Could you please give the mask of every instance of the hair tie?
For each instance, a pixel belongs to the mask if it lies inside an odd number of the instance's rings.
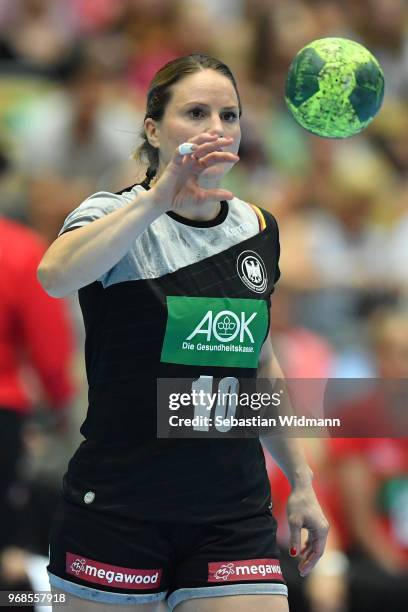
[[[146,171],[146,175],[144,180],[141,184],[144,188],[149,189],[151,181],[156,174],[156,169],[155,169],[150,166],[149,166]]]
[[[146,178],[150,180],[149,181],[156,175],[157,171],[156,169],[150,166],[147,169],[146,174]]]

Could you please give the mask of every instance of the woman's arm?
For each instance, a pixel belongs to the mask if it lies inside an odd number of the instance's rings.
[[[216,186],[207,188],[200,187],[198,180],[205,171],[216,171],[218,165],[237,162],[239,156],[221,149],[230,144],[231,139],[219,138],[216,134],[204,133],[189,140],[195,145],[194,156],[181,155],[177,148],[170,162],[154,186],[147,192],[138,194],[131,203],[84,226],[62,235],[54,241],[46,252],[38,268],[37,275],[40,283],[48,294],[54,297],[62,297],[92,282],[109,270],[129,251],[135,239],[142,234],[151,223],[166,211],[172,209],[179,210],[188,205],[200,206],[207,202],[233,198],[232,193]]]
[[[290,532],[290,538],[289,549],[292,556],[299,556],[300,560],[298,567],[299,571],[302,576],[309,574],[323,553],[328,533],[329,525],[321,509],[312,486],[313,473],[307,463],[300,441],[295,438],[278,435],[261,437],[261,442],[285,474],[291,485],[292,490],[287,503],[287,513]],[[289,398],[284,383],[284,376],[274,353],[270,337],[264,343],[258,368],[258,378],[266,378],[272,381],[274,386],[277,378],[279,380],[279,387],[286,391],[282,397]],[[304,527],[309,533],[304,547],[301,551],[301,531]],[[287,404],[284,410],[289,410]]]
[[[46,252],[37,270],[38,280],[46,292],[53,297],[62,297],[94,281],[113,266],[129,251],[134,240],[157,218],[164,212],[163,207],[157,206],[151,192],[139,193],[136,198],[127,205],[84,226],[63,234],[55,240]]]

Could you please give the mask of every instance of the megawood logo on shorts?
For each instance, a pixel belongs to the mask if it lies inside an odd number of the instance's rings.
[[[237,298],[210,298],[175,296],[167,296],[168,317],[160,361],[193,365],[211,365],[231,367],[257,367],[260,349],[266,335],[268,324],[268,308],[265,300]]]
[[[68,552],[66,554],[66,572],[88,582],[126,589],[149,589],[154,588],[160,585],[163,569],[136,569],[112,565],[100,562]]]
[[[264,580],[267,579],[276,579],[284,581],[281,570],[279,560],[275,559],[253,559],[251,560],[216,562],[210,562],[208,565],[208,582],[223,582]]]

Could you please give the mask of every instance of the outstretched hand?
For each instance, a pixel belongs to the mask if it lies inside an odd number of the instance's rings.
[[[292,557],[298,557],[300,561],[298,565],[299,572],[302,577],[307,576],[315,566],[322,555],[325,547],[329,529],[329,524],[320,506],[315,494],[313,487],[309,484],[301,487],[295,487],[292,491],[288,499],[287,506],[287,515],[290,532],[290,537],[289,550]],[[307,529],[308,535],[304,546],[301,550],[301,532],[302,528]]]
[[[187,141],[195,145],[193,153],[189,155],[181,155],[177,148],[163,173],[152,189],[155,200],[159,205],[166,207],[170,210],[179,210],[192,205],[198,206],[210,201],[225,200],[231,200],[233,195],[230,191],[220,188],[217,183],[225,172],[225,166],[232,166],[239,160],[239,156],[224,149],[233,143],[233,139],[221,137],[213,133],[203,133]]]

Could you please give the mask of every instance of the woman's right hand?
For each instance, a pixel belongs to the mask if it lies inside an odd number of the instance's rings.
[[[212,133],[203,133],[187,141],[197,146],[191,155],[181,155],[177,148],[171,160],[160,177],[150,190],[156,204],[166,210],[180,211],[186,208],[199,207],[207,202],[233,199],[233,195],[230,191],[220,188],[218,184],[225,171],[225,166],[233,166],[239,159],[237,154],[222,150],[232,144],[233,138],[224,138]]]

